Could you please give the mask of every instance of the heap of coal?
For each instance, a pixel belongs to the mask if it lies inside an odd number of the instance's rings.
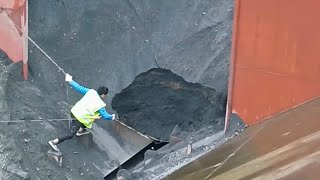
[[[218,119],[225,116],[225,110],[226,98],[215,90],[211,88],[203,86],[198,83],[191,83],[186,81],[181,77],[168,70],[159,68],[153,68],[146,72],[139,74],[130,85],[115,96],[112,101],[112,107],[118,114],[121,121],[143,133],[163,140],[168,140],[170,134],[176,125],[179,125],[183,131],[192,132],[200,129],[209,125],[215,125]]]

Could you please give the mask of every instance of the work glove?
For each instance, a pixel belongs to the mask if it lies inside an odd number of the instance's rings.
[[[65,81],[67,82],[71,82],[72,80],[72,76],[67,73],[65,76]]]
[[[114,114],[110,115],[112,116],[112,120],[115,120],[116,119],[116,115]]]

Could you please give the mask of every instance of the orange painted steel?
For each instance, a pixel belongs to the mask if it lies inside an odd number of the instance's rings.
[[[233,47],[234,50],[232,64],[230,67],[232,81],[229,82],[229,96],[228,102],[232,104],[226,108],[237,114],[244,120],[246,124],[251,125],[259,122],[319,96],[320,94],[320,85],[319,81],[320,73],[320,23],[317,19],[320,15],[319,9],[320,5],[320,0],[310,0],[306,1],[296,0],[236,0],[236,5],[238,2],[238,14],[234,20],[239,24],[234,26]]]
[[[8,56],[14,63],[18,62],[23,61],[23,76],[26,81],[28,74],[28,68],[27,64],[28,58],[28,0],[0,0],[0,49],[5,52]]]
[[[229,122],[230,115],[232,107],[233,101],[232,103],[233,99],[232,92],[233,94],[234,76],[234,69],[236,50],[236,46],[238,38],[237,35],[238,35],[239,21],[240,2],[240,0],[235,0],[234,3],[234,12],[233,31],[236,32],[232,34],[232,43],[231,52],[230,63],[229,80],[228,95],[226,111],[225,123],[224,132],[226,133]]]

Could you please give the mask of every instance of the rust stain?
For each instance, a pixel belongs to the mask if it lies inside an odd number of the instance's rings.
[[[232,98],[231,104],[233,112],[237,112],[242,119],[249,125],[252,125],[314,98],[320,96],[320,83],[316,83],[320,73],[319,69],[320,65],[319,57],[320,41],[320,21],[314,21],[313,17],[320,17],[320,11],[316,8],[320,6],[320,1],[316,0],[303,1],[297,0],[248,0],[244,1],[234,1],[239,4],[239,15],[235,17],[235,22],[239,21],[238,25],[234,27],[234,39],[233,49],[235,48],[233,55],[234,59],[231,66],[235,70],[229,74],[233,81],[229,82],[230,91],[229,98]]]

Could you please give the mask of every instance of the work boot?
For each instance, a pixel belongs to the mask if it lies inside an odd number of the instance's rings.
[[[89,134],[90,132],[86,129],[81,128],[77,131],[76,135],[79,136],[86,135],[84,134]]]
[[[55,151],[60,152],[59,148],[57,146],[54,142],[54,140],[52,140],[48,142],[49,144]]]

